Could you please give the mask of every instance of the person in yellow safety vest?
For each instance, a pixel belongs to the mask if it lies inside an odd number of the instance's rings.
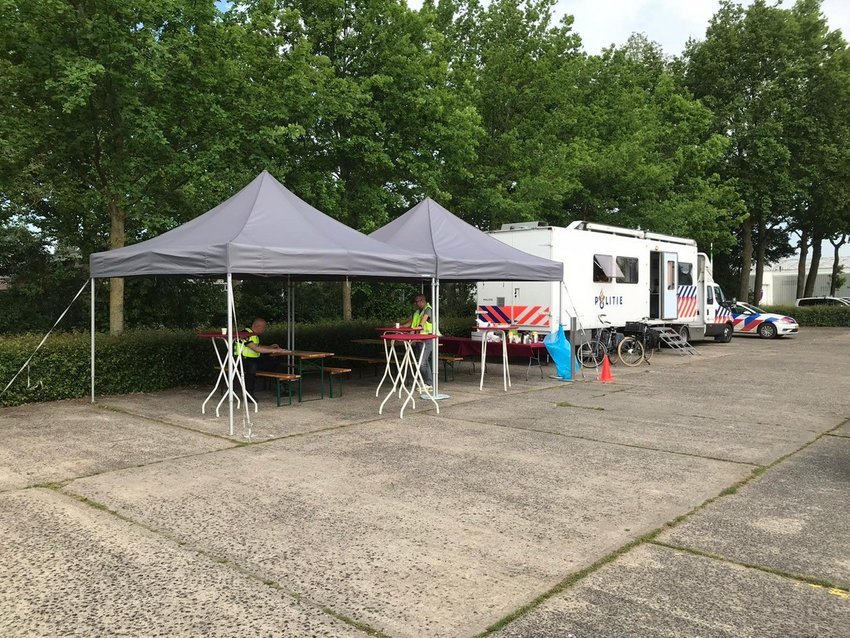
[[[254,319],[250,328],[246,328],[244,332],[252,333],[248,338],[238,339],[234,342],[234,356],[241,356],[245,378],[245,389],[253,398],[255,393],[256,373],[261,368],[272,367],[263,365],[267,360],[261,361],[261,354],[271,354],[285,351],[277,344],[266,346],[260,345],[260,338],[267,328],[267,320],[260,318]]]
[[[414,302],[415,310],[411,319],[401,325],[404,327],[422,328],[421,334],[433,334],[432,315],[432,307],[427,301],[424,295],[420,293],[414,297]],[[421,372],[425,386],[424,390],[433,390],[432,361],[434,346],[434,341],[424,341],[416,345],[416,356],[420,356],[421,350],[424,346],[425,353],[422,355]]]

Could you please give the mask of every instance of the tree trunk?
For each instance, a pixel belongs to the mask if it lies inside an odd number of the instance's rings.
[[[818,272],[820,259],[821,255],[823,238],[817,234],[814,234],[812,240],[812,259],[808,274],[806,279],[804,293],[802,296],[807,297],[813,296],[814,289]]]
[[[840,248],[847,242],[847,236],[843,236],[836,242],[830,241],[834,248],[834,258],[830,282],[830,291],[829,296],[836,296],[837,284],[839,274],[839,254]]]
[[[742,231],[743,232],[742,241],[742,260],[740,278],[738,299],[744,301],[748,300],[749,282],[750,273],[752,262],[752,236],[753,220],[751,215],[745,220]]]
[[[350,281],[347,280],[342,283],[342,300],[343,320],[348,321],[352,320],[351,294],[352,290]]]
[[[796,292],[796,298],[804,297],[806,269],[806,262],[808,255],[809,241],[809,237],[806,230],[801,230],[801,234],[799,246],[800,248],[800,256],[798,264],[798,268]]]
[[[124,278],[110,278],[109,316],[110,335],[121,335],[124,330]],[[125,213],[114,200],[109,204],[110,222],[109,249],[111,250],[123,247],[125,243]]]
[[[759,220],[758,229],[759,231],[757,239],[756,252],[756,268],[753,289],[753,302],[757,305],[761,302],[763,283],[763,276],[765,263],[765,255],[767,240],[767,232],[763,218]]]

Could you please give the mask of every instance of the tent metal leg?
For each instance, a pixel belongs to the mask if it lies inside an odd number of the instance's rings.
[[[450,399],[450,395],[439,392],[439,363],[440,345],[439,336],[434,343],[432,358],[432,368],[433,390],[430,397],[436,400]],[[433,314],[432,321],[435,335],[439,335],[439,322],[440,312],[439,308],[440,286],[439,279],[433,277],[432,282],[432,306]]]
[[[91,277],[91,298],[90,321],[91,342],[90,345],[90,360],[91,390],[91,403],[95,403],[95,279]]]
[[[234,364],[232,355],[234,346],[233,341],[233,307],[232,284],[232,275],[228,271],[227,276],[226,292],[227,296],[227,342],[228,388],[229,435],[234,436],[234,413],[233,400],[234,394],[232,390],[234,379]]]

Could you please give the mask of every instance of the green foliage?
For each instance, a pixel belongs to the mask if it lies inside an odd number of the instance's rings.
[[[177,330],[131,330],[118,337],[98,334],[96,338],[96,394],[103,395],[153,391],[182,386],[211,384],[215,378],[217,363],[209,341],[198,338],[195,331]],[[89,396],[90,387],[90,334],[79,332],[53,334],[33,358],[28,372],[24,371],[6,393],[0,396],[0,406]],[[375,328],[389,322],[371,320],[337,321],[296,325],[296,345],[298,349],[350,354],[358,352],[380,356],[380,345],[364,351],[351,343],[352,339],[378,337]],[[41,334],[25,334],[17,337],[0,337],[0,390],[8,383],[41,341]],[[468,336],[474,319],[467,317],[458,319],[444,318],[441,332],[446,335]],[[261,343],[286,345],[286,329],[284,324],[271,324]]]
[[[6,276],[8,288],[0,291],[0,333],[17,333],[49,329],[68,305],[87,279],[87,275],[75,254],[61,246],[51,253],[43,238],[22,225],[0,225],[0,275]],[[85,298],[70,309],[65,321],[65,326],[85,326],[88,321],[88,297],[84,294]]]
[[[832,306],[807,306],[803,307],[789,306],[764,306],[763,309],[767,312],[786,315],[795,318],[801,327],[850,327],[850,307]]]
[[[96,336],[97,393],[101,395],[150,391],[211,381],[214,377],[215,356],[208,342],[200,339],[192,331],[128,331],[122,337]],[[52,335],[35,356],[30,364],[28,389],[26,370],[0,399],[0,406],[87,396],[90,385],[90,366],[89,362],[90,336],[84,332]],[[4,387],[41,341],[41,335],[30,334],[12,338],[0,338],[0,376]]]

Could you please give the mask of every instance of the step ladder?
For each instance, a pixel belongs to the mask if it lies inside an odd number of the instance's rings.
[[[681,355],[694,355],[699,354],[687,340],[683,339],[679,333],[671,327],[665,326],[653,326],[652,329],[658,333],[660,341],[676,352]]]

